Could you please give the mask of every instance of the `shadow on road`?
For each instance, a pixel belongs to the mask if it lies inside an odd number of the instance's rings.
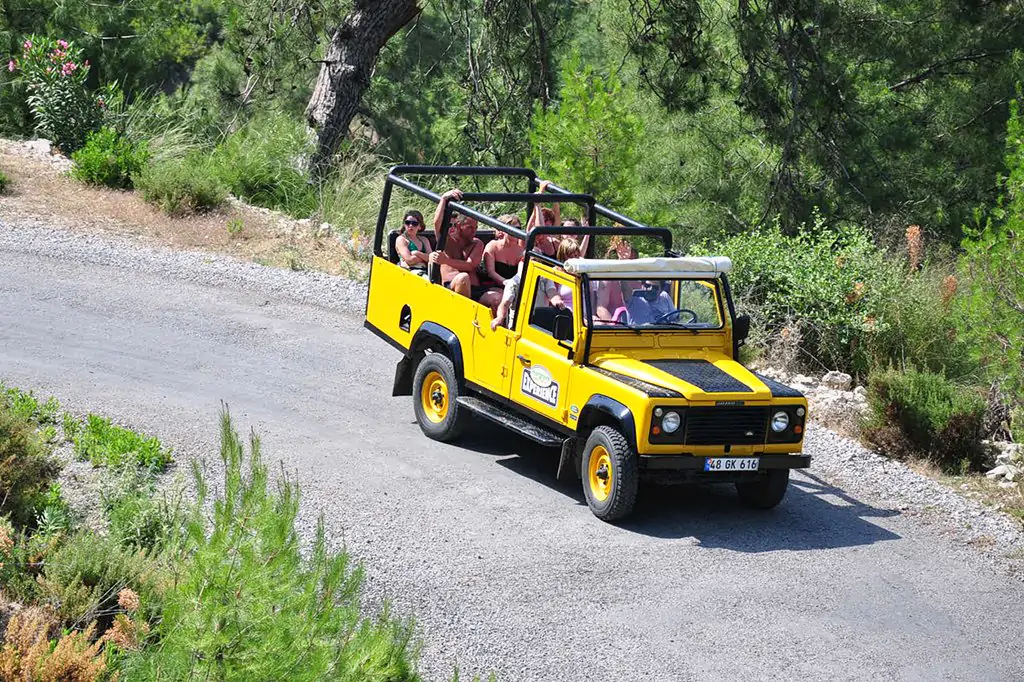
[[[635,533],[664,539],[693,538],[703,547],[753,553],[782,550],[796,551],[870,545],[882,541],[900,539],[898,535],[875,524],[869,519],[894,517],[900,512],[877,508],[862,502],[814,474],[813,468],[793,474],[785,500],[777,508],[767,511],[751,510],[740,506],[733,484],[642,484],[634,513],[618,527]],[[458,445],[483,454],[495,456],[498,464],[566,496],[587,513],[582,487],[578,479],[556,481],[555,476],[559,454],[557,450],[541,447],[512,433],[502,433],[500,438],[474,428]]]

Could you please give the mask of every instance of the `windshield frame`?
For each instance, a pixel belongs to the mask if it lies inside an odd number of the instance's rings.
[[[591,281],[635,281],[637,277],[607,276],[593,278],[588,274],[581,274],[580,297],[583,303],[583,320],[587,335],[596,332],[603,333],[620,333],[643,334],[647,332],[662,333],[671,332],[692,334],[706,332],[720,333],[726,328],[727,322],[726,300],[727,290],[719,277],[698,277],[664,276],[647,278],[656,281],[705,282],[713,285],[719,322],[717,326],[705,326],[693,327],[678,323],[649,324],[641,326],[610,324],[594,325],[592,298],[589,292]]]

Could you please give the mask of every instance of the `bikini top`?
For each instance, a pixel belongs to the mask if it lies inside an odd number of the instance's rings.
[[[502,278],[507,279],[514,277],[518,269],[518,264],[508,264],[495,260],[494,266],[495,270]]]

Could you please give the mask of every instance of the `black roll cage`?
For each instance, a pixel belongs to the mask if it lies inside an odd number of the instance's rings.
[[[527,181],[528,192],[463,192],[462,202],[448,201],[443,213],[441,229],[436,248],[440,250],[444,248],[453,214],[457,212],[482,224],[524,240],[526,245],[523,267],[525,273],[531,258],[552,266],[561,266],[561,261],[532,250],[538,235],[606,236],[636,236],[660,238],[664,245],[665,256],[672,257],[680,255],[672,251],[672,232],[666,228],[648,226],[598,203],[592,195],[573,193],[554,184],[548,184],[548,194],[536,193],[540,185],[536,171],[523,167],[442,166],[403,164],[392,167],[386,179],[374,237],[373,252],[377,257],[384,257],[382,248],[393,188],[397,186],[421,197],[439,203],[442,197],[438,194],[410,180],[405,176],[504,177],[518,177]],[[465,202],[524,202],[529,216],[536,204],[556,202],[586,205],[589,226],[567,227],[557,226],[536,226],[529,233],[467,206]],[[591,322],[588,327],[583,362],[589,357],[592,322],[588,296],[582,296],[583,312]],[[721,281],[730,318],[734,320],[736,315],[728,279],[722,274]],[[518,322],[524,287],[520,286],[512,309]],[[432,266],[430,281],[440,284],[440,269]],[[615,226],[597,226],[598,218],[604,218],[619,224]],[[589,276],[583,275],[582,285],[589,289]],[[589,252],[584,256],[590,258],[595,244],[591,240]]]

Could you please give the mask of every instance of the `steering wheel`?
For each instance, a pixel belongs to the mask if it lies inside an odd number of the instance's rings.
[[[678,315],[682,313],[688,313],[691,319],[683,324],[690,324],[696,322],[699,316],[692,310],[684,308],[678,308],[658,316],[655,320],[655,324],[661,323],[674,315]]]

